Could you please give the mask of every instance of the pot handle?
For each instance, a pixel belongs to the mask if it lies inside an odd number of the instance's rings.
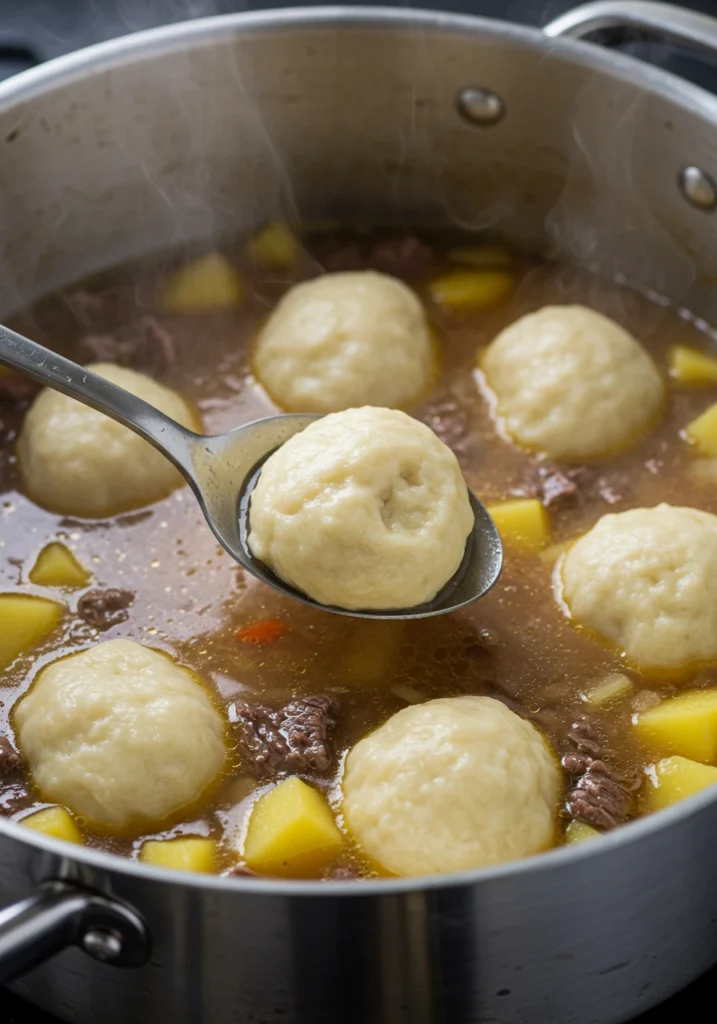
[[[607,38],[616,31],[655,37],[671,42],[686,45],[692,49],[715,56],[717,52],[717,20],[710,16],[680,8],[675,5],[644,0],[598,0],[574,8],[545,25],[542,31],[549,37],[570,37],[576,39],[583,39],[593,36]]]
[[[152,945],[145,924],[133,909],[117,901],[65,882],[45,882],[35,894],[0,911],[0,985],[7,983],[69,946],[75,945],[100,962],[120,967],[137,967],[147,963]]]

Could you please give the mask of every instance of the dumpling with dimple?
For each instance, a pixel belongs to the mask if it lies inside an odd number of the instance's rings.
[[[515,441],[560,459],[571,460],[600,456],[625,447],[636,441],[658,414],[663,397],[663,385],[656,366],[646,350],[621,326],[595,311],[581,306],[547,306],[514,322],[496,337],[484,354],[480,364],[495,401],[495,410],[504,431]]]
[[[474,519],[466,485],[455,456],[427,426],[396,410],[367,407],[327,415],[293,437],[266,461],[251,497],[249,545],[254,554],[284,580],[318,602],[348,609],[384,609],[413,607],[432,599],[459,568]]]
[[[17,445],[20,471],[30,497],[42,506],[62,514],[88,518],[97,518],[146,506],[166,496],[183,482],[181,475],[168,459],[135,433],[106,416],[54,390],[45,389],[37,397],[26,415]],[[97,363],[87,368],[142,399],[190,430],[199,428],[197,416],[185,399],[169,388],[133,370],[106,363]]]
[[[67,806],[95,826],[111,831],[142,831],[157,826],[198,799],[219,776],[225,759],[224,723],[204,686],[193,674],[166,655],[129,640],[107,641],[46,666],[15,709],[14,722],[18,744],[43,799]]]
[[[537,729],[497,700],[480,695],[437,699],[402,709],[377,730],[358,742],[347,757],[342,785],[344,822],[370,858],[395,875],[422,875],[481,868],[534,854],[553,845],[560,781],[556,760]]]
[[[618,645],[633,663],[643,668],[676,668],[697,662],[717,660],[717,516],[695,509],[663,504],[653,508],[640,508],[604,516],[570,548],[561,568],[562,598],[575,621]]]
[[[430,331],[423,307],[413,291],[397,279],[371,271],[328,274],[292,288],[280,302],[259,334],[254,353],[254,366],[258,380],[278,405],[289,411],[327,413],[365,404],[405,408],[418,399],[426,390],[434,373],[434,354]]]

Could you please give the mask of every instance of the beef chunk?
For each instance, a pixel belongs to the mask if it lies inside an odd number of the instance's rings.
[[[112,333],[90,333],[80,340],[80,357],[82,362],[111,362],[153,375],[166,373],[176,361],[176,347],[172,334],[155,319],[149,316],[144,316],[137,321]]]
[[[312,239],[311,249],[315,258],[329,272],[373,269],[396,277],[411,278],[427,272],[434,260],[434,252],[431,246],[409,233],[401,232],[383,238],[372,244],[368,239],[338,234],[324,234]]]
[[[310,771],[323,772],[331,765],[333,754],[328,737],[335,724],[335,717],[338,712],[338,704],[332,697],[320,695],[297,699],[278,710],[253,702],[236,702],[230,709],[230,719],[236,723],[240,749],[244,757],[251,762],[255,771],[261,774],[298,773]]]
[[[562,760],[562,765],[572,780],[566,803],[570,816],[598,829],[609,830],[626,821],[632,813],[632,786],[618,775],[616,771],[603,760],[603,747],[592,724],[585,717],[576,722],[567,738],[574,750],[567,753]]]
[[[65,301],[77,322],[90,331],[103,333],[108,332],[127,320],[136,311],[136,299],[133,288],[129,286],[115,286],[92,291],[85,289],[75,289],[65,295]]]
[[[0,777],[5,777],[21,766],[21,757],[8,738],[0,736]]]
[[[31,806],[33,802],[34,798],[24,782],[16,781],[0,787],[0,814],[7,816],[14,814]]]
[[[518,497],[539,498],[545,507],[563,507],[576,504],[582,499],[600,500],[610,505],[620,504],[629,492],[629,488],[627,475],[617,471],[599,475],[592,468],[581,466],[561,467],[551,462],[540,462],[529,467],[519,485],[511,493]]]
[[[88,591],[78,602],[78,615],[90,625],[100,630],[105,630],[129,619],[129,608],[134,602],[135,595],[132,591],[119,589],[96,590]]]
[[[405,233],[390,236],[379,241],[374,245],[368,256],[368,264],[372,268],[395,277],[414,277],[427,272],[435,259],[433,249],[414,235]]]

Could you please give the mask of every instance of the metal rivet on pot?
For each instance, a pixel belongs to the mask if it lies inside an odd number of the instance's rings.
[[[82,937],[82,946],[85,952],[97,960],[104,962],[110,962],[115,960],[123,953],[123,939],[119,932],[113,929],[97,927],[88,930]]]
[[[490,89],[479,87],[466,87],[460,91],[457,97],[456,104],[459,113],[469,122],[476,125],[486,127],[497,124],[505,115],[506,109],[503,99],[496,93]]]
[[[682,168],[679,175],[679,185],[684,198],[695,208],[705,211],[714,210],[717,205],[717,187],[711,176],[696,166],[690,165]]]

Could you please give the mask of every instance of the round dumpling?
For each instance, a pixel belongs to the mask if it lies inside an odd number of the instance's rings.
[[[603,516],[590,531],[574,544],[562,563],[562,597],[575,621],[617,644],[633,663],[644,668],[671,668],[717,659],[717,516],[699,510],[665,505]]]
[[[179,472],[165,457],[135,433],[104,415],[54,390],[45,389],[37,396],[25,418],[17,448],[20,469],[28,493],[37,503],[61,514],[90,518],[97,518],[142,507],[166,496],[183,481]],[[106,363],[90,365],[91,370],[149,403],[185,427],[196,429],[199,423],[189,404],[174,391],[133,370]]]
[[[466,486],[455,456],[428,427],[397,410],[366,407],[328,415],[292,438],[267,460],[251,497],[249,548],[281,578],[320,603],[350,609],[408,608],[431,600],[459,568],[474,519]]]
[[[276,404],[289,411],[327,413],[365,404],[403,408],[417,400],[427,390],[434,372],[434,354],[430,331],[423,308],[415,294],[399,280],[372,271],[329,274],[293,287],[283,298],[260,333],[254,353],[254,369],[259,380]]]
[[[346,824],[367,855],[396,875],[420,875],[480,868],[533,854],[552,846],[560,784],[557,765],[540,732],[497,700],[481,695],[437,699],[402,709],[348,753],[343,780],[343,812]]]
[[[143,830],[160,824],[199,798],[218,776],[225,760],[224,724],[204,687],[190,671],[176,664],[168,656],[129,640],[112,640],[50,664],[41,671],[33,686],[16,706],[14,721],[18,743],[43,799],[65,805],[97,827],[112,831]]]
[[[557,458],[572,460],[603,455],[634,442],[659,412],[664,390],[657,368],[645,349],[619,325],[591,309],[579,306],[549,306],[521,318],[501,332],[488,347],[481,364],[487,382],[495,396],[496,411],[506,434],[513,440]]]

